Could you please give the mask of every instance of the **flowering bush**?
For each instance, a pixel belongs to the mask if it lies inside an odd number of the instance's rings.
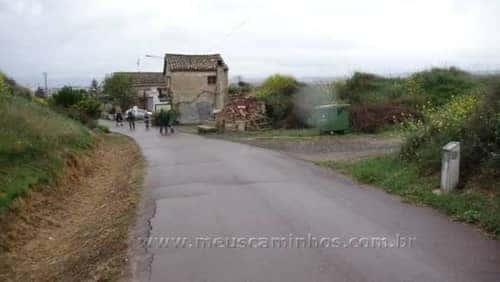
[[[404,159],[420,162],[428,168],[432,170],[439,168],[441,147],[451,141],[455,141],[460,139],[462,128],[465,121],[477,106],[478,102],[478,97],[474,95],[466,95],[464,96],[452,97],[451,101],[442,107],[431,107],[429,103],[422,108],[423,118],[418,119],[410,118],[405,121],[401,124],[404,129],[405,135],[405,142],[402,147],[401,154]]]
[[[497,166],[500,162],[496,161],[500,153],[500,98],[500,89],[485,94],[481,93],[452,97],[448,103],[441,107],[432,107],[428,105],[423,108],[423,119],[409,119],[401,124],[405,133],[405,141],[401,150],[401,158],[419,163],[424,170],[431,172],[439,171],[441,159],[441,148],[450,141],[461,141],[461,156],[462,160],[461,167],[463,176],[469,175],[487,163]]]

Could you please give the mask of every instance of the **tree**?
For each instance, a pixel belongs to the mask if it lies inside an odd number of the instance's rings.
[[[257,91],[257,97],[261,99],[265,102],[268,115],[272,120],[275,123],[284,119],[290,114],[293,108],[293,94],[297,91],[299,84],[294,77],[276,74],[267,78]]]
[[[115,104],[119,105],[122,110],[128,109],[135,104],[137,99],[135,91],[133,90],[131,77],[129,75],[120,73],[116,73],[106,77],[104,81],[103,88],[105,93],[110,96]]]
[[[96,97],[98,96],[100,91],[100,87],[98,81],[95,79],[94,78],[91,82],[91,84],[89,90],[89,94],[94,97]]]
[[[65,86],[55,94],[52,96],[51,100],[53,104],[64,108],[68,108],[74,105],[75,105],[86,98],[87,94],[85,90],[75,90],[68,86]]]
[[[43,88],[39,87],[38,87],[34,94],[36,97],[41,98],[46,98],[47,96],[46,97],[45,92]]]

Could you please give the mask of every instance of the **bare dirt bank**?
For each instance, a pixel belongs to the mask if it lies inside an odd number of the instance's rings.
[[[0,214],[0,281],[70,281],[115,280],[129,277],[130,273],[127,258],[129,228],[133,225],[141,191],[144,169],[144,160],[137,145],[127,137],[114,134],[109,134],[98,137],[98,143],[92,152],[82,155],[70,155],[65,165],[64,171],[54,185],[33,188],[26,196],[16,199],[9,211]]]

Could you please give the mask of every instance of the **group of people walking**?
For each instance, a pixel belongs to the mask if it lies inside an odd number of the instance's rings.
[[[163,109],[161,109],[156,119],[156,123],[159,127],[160,134],[164,135],[168,134],[168,130],[169,131],[174,134],[174,130],[173,126],[176,119],[176,115],[174,110],[170,110],[166,111]],[[127,114],[126,119],[129,125],[129,130],[134,131],[135,129],[135,124],[136,118],[132,111],[128,111]],[[115,115],[116,127],[123,126],[124,118],[122,112],[117,112]],[[146,130],[149,130],[151,122],[151,117],[146,111],[144,117],[144,121]]]

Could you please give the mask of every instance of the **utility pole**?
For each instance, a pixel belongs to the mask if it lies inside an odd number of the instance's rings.
[[[48,89],[48,85],[47,72],[43,72],[44,79],[45,95],[47,97],[49,96]]]

